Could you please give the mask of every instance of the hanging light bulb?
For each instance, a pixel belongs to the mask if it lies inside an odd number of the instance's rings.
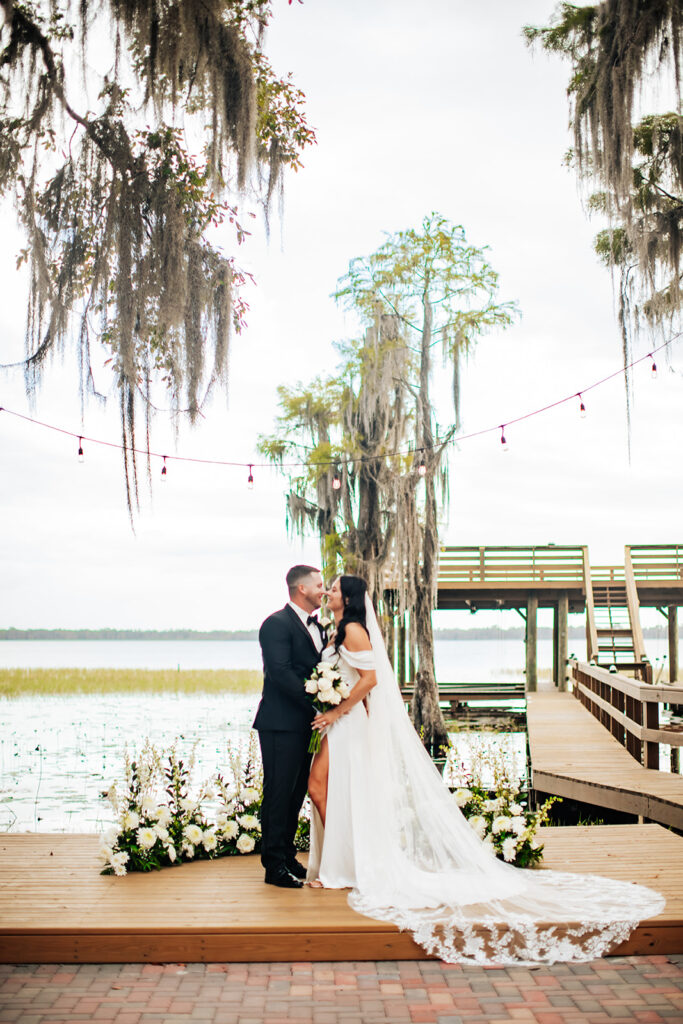
[[[658,374],[657,366],[652,353],[649,353],[650,357],[652,361],[651,366],[651,375],[652,379],[656,379]]]
[[[424,457],[424,455],[421,456],[420,462],[418,466],[418,474],[422,477],[426,477],[427,469]]]
[[[161,471],[161,478],[162,482],[166,481],[167,475],[166,456],[163,456],[163,465]]]
[[[503,451],[506,452],[509,450],[507,441],[504,432],[505,426],[501,424],[501,434],[500,441]]]
[[[577,397],[579,397],[580,401],[580,418],[585,419],[587,414],[586,411],[586,407],[582,397],[581,393],[578,393]]]
[[[84,461],[84,454],[82,444],[83,438],[79,436],[78,458],[78,462],[82,464]]]
[[[249,464],[249,471],[247,483],[248,490],[253,490],[254,486],[253,465]]]
[[[337,466],[334,472],[332,483],[332,488],[335,490],[341,490],[341,472]]]

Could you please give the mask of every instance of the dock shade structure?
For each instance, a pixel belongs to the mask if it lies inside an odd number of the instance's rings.
[[[479,609],[515,609],[526,619],[526,687],[529,692],[537,691],[537,609],[553,608],[553,681],[559,690],[567,689],[567,617],[570,612],[586,614],[587,660],[628,673],[651,683],[652,669],[644,648],[639,607],[656,607],[666,616],[669,627],[669,681],[677,681],[679,669],[677,623],[679,606],[683,605],[683,545],[626,545],[623,565],[591,567],[587,545],[547,545],[542,546],[498,547],[441,547],[439,564],[437,608],[475,611]]]

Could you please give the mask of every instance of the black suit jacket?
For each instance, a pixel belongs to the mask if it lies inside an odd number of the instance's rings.
[[[304,684],[321,658],[306,627],[290,606],[286,605],[283,609],[269,616],[263,623],[259,632],[259,641],[262,649],[264,673],[263,693],[254,722],[254,729],[310,733],[310,723],[315,714],[315,709],[305,693]]]

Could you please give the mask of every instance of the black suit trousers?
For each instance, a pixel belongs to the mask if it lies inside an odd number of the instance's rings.
[[[258,730],[264,773],[264,785],[261,815],[262,833],[261,860],[266,872],[288,864],[295,858],[294,838],[296,833],[299,814],[306,794],[312,754],[308,753],[309,734],[293,731]]]

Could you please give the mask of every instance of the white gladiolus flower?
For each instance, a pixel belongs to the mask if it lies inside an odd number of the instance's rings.
[[[181,810],[187,813],[191,813],[196,809],[196,804],[194,800],[188,797],[180,798],[179,805]]]
[[[536,850],[542,847],[543,844],[537,836],[533,836],[530,842],[530,845],[533,850]]]
[[[238,835],[239,829],[237,823],[233,820],[229,820],[225,825],[222,830],[224,835],[228,840],[232,840]]]
[[[215,833],[210,828],[204,831],[202,838],[202,845],[207,852],[210,852],[216,849],[217,845],[217,839]]]
[[[319,687],[319,683],[317,679],[308,679],[305,684],[305,691],[310,694],[315,695],[318,691]]]
[[[258,818],[254,815],[244,815],[237,818],[237,820],[243,829],[250,831],[256,830],[260,831],[261,826]]]
[[[141,804],[141,808],[144,816],[149,817],[153,816],[157,807],[157,802],[153,796],[149,795],[145,795],[142,800]]]
[[[222,829],[227,824],[228,818],[227,814],[222,812],[216,815],[216,828]]]
[[[130,810],[123,815],[122,822],[124,830],[128,830],[137,829],[140,823],[140,818],[136,811]]]
[[[505,816],[500,816],[495,818],[492,824],[492,832],[495,834],[505,831],[509,831],[511,829],[512,819]]]
[[[118,795],[115,781],[109,788],[107,795],[107,799],[108,801],[114,809],[117,809],[118,801]]]
[[[259,796],[258,790],[252,787],[247,787],[242,790],[240,795],[242,803],[246,806],[252,804],[258,800]]]
[[[197,824],[189,824],[183,829],[183,834],[188,843],[194,845],[202,841],[202,830]]]
[[[466,805],[471,798],[472,794],[470,790],[465,788],[460,788],[455,791],[454,797],[458,807],[462,807]]]
[[[157,833],[152,827],[144,827],[137,830],[136,836],[138,845],[143,849],[151,849],[157,841]]]
[[[169,859],[172,863],[176,861],[176,851],[174,845],[170,845],[166,847],[166,848]]]
[[[154,812],[154,816],[160,826],[167,827],[172,819],[172,814],[169,808],[164,805],[159,805]]]
[[[236,846],[240,853],[246,854],[252,852],[255,846],[255,842],[253,838],[246,833],[242,833],[237,841]]]
[[[515,859],[517,848],[517,839],[513,836],[505,839],[502,844],[502,852],[505,861],[510,862]]]

